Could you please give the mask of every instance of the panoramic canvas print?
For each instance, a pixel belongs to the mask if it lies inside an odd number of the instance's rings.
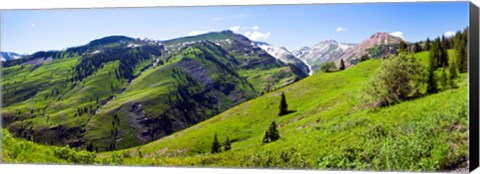
[[[8,163],[107,165],[239,168],[260,168],[336,170],[429,171],[468,171],[468,70],[467,66],[468,2],[437,2],[433,3],[385,3],[183,7],[23,10],[1,10],[1,71],[2,163]]]

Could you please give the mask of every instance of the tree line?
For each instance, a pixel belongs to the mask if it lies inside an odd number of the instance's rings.
[[[366,96],[369,104],[378,107],[386,106],[401,102],[401,101],[439,92],[448,89],[457,87],[454,80],[458,77],[458,72],[463,73],[467,72],[467,36],[468,27],[462,31],[458,31],[454,36],[448,38],[444,36],[435,38],[432,42],[429,38],[425,42],[419,43],[413,43],[408,50],[409,46],[404,42],[399,44],[398,54],[392,56],[383,62],[380,68],[379,67],[369,82],[366,92]],[[414,52],[429,51],[429,62],[428,66],[424,66],[413,56]],[[455,58],[449,58],[448,49],[455,49]],[[422,91],[423,84],[426,84],[426,90]]]

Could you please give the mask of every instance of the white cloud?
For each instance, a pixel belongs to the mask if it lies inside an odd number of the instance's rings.
[[[234,27],[230,27],[229,29],[234,32],[238,32],[240,30],[240,26],[232,26]]]
[[[403,37],[403,32],[399,31],[397,31],[389,33],[390,35],[398,37],[404,40],[405,40],[404,35]]]
[[[336,32],[340,32],[348,30],[348,28],[341,27],[337,27]]]
[[[245,32],[244,35],[250,39],[254,41],[263,40],[268,39],[271,34],[270,32],[266,32],[254,31],[247,31],[249,32]]]
[[[253,26],[252,29],[254,30],[258,30],[259,28],[259,26]]]
[[[444,36],[449,37],[453,36],[454,34],[455,36],[455,32],[453,31],[448,31],[444,33]]]
[[[33,23],[31,26],[34,28],[35,26],[36,28],[36,24]]]

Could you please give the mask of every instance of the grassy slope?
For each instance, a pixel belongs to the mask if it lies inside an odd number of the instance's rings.
[[[55,147],[43,145],[36,144],[32,142],[20,139],[13,138],[11,134],[7,130],[3,130],[2,139],[3,144],[2,153],[2,161],[8,163],[55,163],[59,164],[67,163],[67,161],[59,158],[54,155],[54,149]]]
[[[105,99],[112,95],[113,91],[109,88],[105,88],[108,86],[114,85],[116,90],[124,86],[126,82],[118,82],[114,77],[114,67],[118,66],[118,62],[107,64],[94,75],[96,76],[90,76],[82,82],[76,82],[76,84],[66,83],[64,81],[67,76],[71,76],[70,67],[74,65],[78,58],[72,58],[52,62],[42,66],[28,74],[27,80],[20,84],[23,86],[29,86],[28,81],[35,81],[31,79],[38,79],[39,82],[42,79],[51,78],[48,86],[32,98],[19,103],[14,104],[5,108],[2,112],[15,112],[27,108],[35,110],[34,114],[39,115],[40,112],[36,110],[46,108],[44,117],[34,117],[45,121],[49,116],[50,126],[54,126],[60,124],[69,126],[70,122],[80,119],[84,121],[89,116],[81,117],[74,117],[77,108],[82,108],[91,105],[95,105],[97,96],[100,101]],[[49,94],[56,89],[60,90],[59,95],[49,95],[49,97],[45,99],[45,95]],[[8,83],[8,79],[16,79],[16,77],[5,77],[6,81],[3,83]],[[70,126],[78,125],[79,124],[74,124]],[[43,123],[37,125],[42,125]]]
[[[178,70],[179,66],[177,63],[186,57],[201,63],[201,67],[205,68],[212,80],[224,83],[228,82],[235,85],[235,91],[242,91],[244,96],[237,101],[233,101],[223,94],[218,93],[219,104],[218,109],[223,110],[228,109],[229,105],[252,97],[257,94],[244,82],[240,82],[238,77],[234,77],[219,66],[215,61],[222,62],[225,64],[230,63],[224,57],[220,57],[211,50],[205,48],[201,49],[197,48],[205,45],[196,45],[198,46],[188,48],[173,57],[171,61],[163,65],[150,68],[144,72],[129,85],[125,91],[100,108],[98,113],[87,126],[87,132],[86,136],[88,140],[94,140],[96,144],[109,144],[111,138],[110,131],[116,129],[114,125],[104,123],[111,123],[113,113],[119,113],[119,124],[117,129],[120,130],[121,138],[116,146],[122,148],[129,147],[143,143],[138,141],[137,136],[138,131],[131,127],[133,120],[123,105],[127,103],[141,102],[147,117],[157,117],[165,112],[173,106],[169,106],[169,99],[172,94],[177,88],[178,84],[186,84],[183,80],[173,76],[173,70]],[[203,112],[207,112],[206,116],[216,115],[215,110],[203,107]],[[211,53],[209,58],[196,56],[202,54],[202,50]],[[204,90],[202,86],[197,86],[197,90]],[[192,95],[196,93],[193,90]],[[175,101],[176,97],[171,100]]]
[[[107,152],[99,155],[103,158],[107,158],[113,153],[122,153],[133,157],[124,159],[126,164],[189,166],[219,166],[236,167],[240,166],[267,167],[342,168],[389,170],[432,170],[447,169],[464,166],[467,156],[467,131],[468,127],[467,112],[467,75],[463,74],[457,79],[458,89],[453,89],[377,110],[361,109],[363,84],[380,64],[381,60],[370,60],[341,72],[331,73],[318,73],[295,84],[242,104],[224,112],[217,116],[184,130],[145,145],[117,152]],[[222,143],[228,135],[232,142],[232,150],[216,154],[209,154],[215,132]],[[265,145],[261,143],[265,131],[273,119],[279,126],[280,140]],[[285,92],[290,109],[297,112],[281,117],[277,116],[281,92]]]
[[[461,74],[456,81],[460,87],[376,110],[362,109],[361,105],[363,84],[380,64],[381,60],[370,60],[341,72],[331,73],[318,73],[295,84],[244,103],[189,128],[145,145],[120,151],[100,153],[99,158],[108,159],[113,154],[121,154],[126,157],[123,163],[133,165],[212,166],[236,167],[240,166],[261,167],[351,168],[357,169],[406,170],[429,170],[448,169],[463,166],[468,155],[467,141],[468,135],[467,100],[467,74]],[[222,143],[228,135],[232,141],[232,150],[216,154],[209,154],[214,132],[218,134]],[[261,143],[265,131],[273,119],[279,124],[280,140],[265,145]],[[286,92],[289,109],[297,111],[282,117],[277,116],[281,91]],[[424,62],[428,56],[415,55]]]

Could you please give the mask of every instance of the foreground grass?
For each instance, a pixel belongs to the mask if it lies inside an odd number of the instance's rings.
[[[125,157],[124,164],[131,165],[201,166],[292,168],[341,169],[376,170],[398,170],[431,171],[448,170],[466,166],[468,156],[467,79],[466,73],[456,80],[460,87],[395,105],[374,110],[363,107],[363,85],[381,63],[381,60],[370,60],[342,72],[317,74],[292,85],[237,106],[210,119],[187,129],[145,145],[124,150],[99,154],[99,158],[109,159],[113,154]],[[224,142],[227,136],[232,140],[232,149],[218,154],[210,154],[210,148],[215,133],[219,135],[220,142]],[[277,141],[267,144],[262,143],[263,134],[273,120],[277,122],[281,138]],[[296,112],[281,117],[277,116],[281,92],[286,94],[290,110]]]

